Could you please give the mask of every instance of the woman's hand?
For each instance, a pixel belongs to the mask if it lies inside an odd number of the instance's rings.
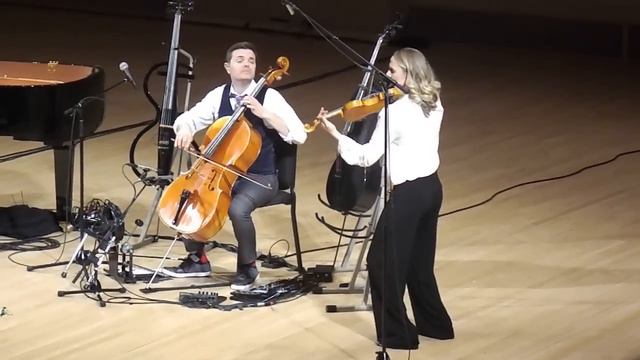
[[[184,127],[180,127],[178,132],[176,132],[175,142],[175,146],[182,149],[187,150],[188,150],[190,146],[193,139],[193,135],[189,129],[185,126]]]
[[[321,127],[326,131],[332,136],[337,139],[340,135],[340,133],[337,129],[333,123],[328,120],[327,120],[326,116],[329,112],[322,107],[319,112],[317,118],[321,120]]]

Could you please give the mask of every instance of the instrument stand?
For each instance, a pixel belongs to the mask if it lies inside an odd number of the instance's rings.
[[[356,207],[361,209],[362,205],[355,205],[349,208],[342,204],[335,207],[324,201],[318,196],[319,201],[327,207],[333,210],[341,211],[344,217],[341,228],[328,224],[323,217],[315,216],[319,221],[333,232],[339,235],[338,245],[334,259],[334,266],[336,261],[341,242],[343,236],[349,238],[349,243],[340,266],[335,268],[334,272],[352,272],[350,283],[341,283],[338,289],[324,288],[319,287],[313,290],[317,294],[351,294],[364,293],[362,305],[343,307],[332,305],[326,306],[326,312],[333,312],[370,310],[372,306],[368,305],[369,286],[365,278],[365,286],[356,286],[356,281],[363,266],[363,261],[367,252],[369,242],[373,236],[378,219],[382,210],[381,194],[377,193],[371,208],[362,214],[353,211]],[[368,68],[359,86],[355,99],[361,99],[365,94],[365,89],[371,91],[373,84],[371,80],[373,68]],[[369,63],[374,64],[384,40],[394,32],[395,25],[387,27],[378,38]],[[362,243],[359,255],[354,267],[347,266],[354,247],[358,242]],[[358,219],[353,229],[345,229],[346,220],[349,215]],[[347,122],[343,133],[349,136],[351,123]],[[360,229],[361,224],[365,218],[369,218],[369,224]],[[375,172],[380,169],[374,167],[380,166],[380,161],[370,166]],[[382,178],[378,186],[382,187]],[[364,236],[358,236],[365,230]]]
[[[131,246],[134,250],[154,242],[161,238],[168,240],[172,238],[156,235],[148,236],[148,230],[162,195],[165,187],[171,183],[173,179],[171,168],[176,156],[180,153],[180,159],[182,159],[182,154],[180,150],[174,150],[173,145],[174,137],[172,125],[176,117],[177,99],[175,85],[177,78],[184,78],[188,79],[184,103],[184,111],[188,110],[191,85],[193,78],[194,57],[179,47],[180,26],[183,13],[193,9],[193,0],[174,0],[168,2],[169,8],[173,11],[174,15],[169,58],[166,63],[159,63],[152,66],[145,76],[144,83],[145,95],[160,113],[158,135],[158,167],[155,171],[158,176],[154,178],[143,178],[138,170],[133,169],[145,184],[156,188],[156,192],[143,222],[143,227],[137,241]],[[166,64],[166,71],[157,72],[161,75],[165,75],[165,84],[162,109],[150,94],[148,82],[152,72]],[[188,58],[189,62],[186,75],[177,72],[179,53]],[[130,162],[134,164],[133,154],[138,138],[133,141],[130,151]],[[187,167],[191,167],[189,157]]]
[[[337,233],[341,236],[349,237],[350,241],[340,266],[336,271],[352,271],[351,277],[349,283],[341,283],[338,288],[328,288],[318,287],[313,290],[313,294],[363,294],[363,298],[361,304],[350,306],[327,305],[324,310],[329,313],[341,312],[364,311],[371,310],[371,306],[368,301],[369,297],[369,284],[366,278],[364,286],[356,286],[359,275],[363,268],[363,263],[368,249],[368,245],[372,238],[378,220],[381,212],[381,205],[380,196],[378,196],[375,201],[369,215],[361,215],[349,213],[344,215],[346,217],[350,215],[358,217],[355,229],[344,229],[344,223],[340,232],[336,231],[335,227],[329,224],[321,217],[316,216],[318,220],[332,231]],[[354,245],[361,240],[361,247],[355,264],[353,270],[346,270]],[[369,217],[370,219],[364,236],[355,236],[346,234],[345,232],[363,230],[358,228],[361,222],[364,217]],[[336,248],[336,256],[338,250]]]

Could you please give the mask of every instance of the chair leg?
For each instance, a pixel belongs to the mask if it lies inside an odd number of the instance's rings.
[[[292,227],[295,249],[296,249],[297,269],[302,276],[305,272],[303,265],[301,253],[301,248],[299,236],[297,219],[296,212],[296,195],[292,190],[291,197],[291,215]]]

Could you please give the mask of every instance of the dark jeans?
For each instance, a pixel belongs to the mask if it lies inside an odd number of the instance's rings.
[[[251,217],[252,212],[257,208],[265,205],[275,197],[278,191],[278,180],[276,174],[271,175],[249,174],[251,178],[260,183],[271,186],[271,191],[242,178],[238,178],[232,191],[232,199],[228,214],[231,221],[236,239],[238,243],[238,255],[237,264],[240,265],[248,264],[256,260],[257,253],[256,248],[256,233],[254,224]],[[204,243],[187,239],[183,239],[185,248],[188,252],[193,253],[201,252],[204,247]]]
[[[377,225],[367,259],[373,310],[378,339],[385,338],[386,346],[393,348],[415,348],[418,344],[418,334],[441,339],[453,338],[453,329],[451,320],[441,300],[434,273],[434,264],[438,215],[442,201],[442,186],[436,173],[426,177],[403,183],[395,187]],[[404,302],[405,286],[408,289],[416,323],[415,327],[408,319]],[[381,328],[384,320],[384,334]]]

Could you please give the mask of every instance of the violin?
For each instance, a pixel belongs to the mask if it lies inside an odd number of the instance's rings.
[[[359,100],[351,100],[341,107],[327,113],[326,118],[341,116],[345,122],[356,122],[361,120],[371,114],[379,112],[384,106],[385,92],[378,92],[365,97]],[[394,87],[387,90],[392,100],[396,100],[406,93],[396,87]],[[321,120],[321,119],[316,118],[310,123],[304,125],[305,130],[307,133],[314,132]]]
[[[181,234],[197,241],[208,241],[222,228],[228,216],[228,212],[231,202],[231,191],[238,176],[255,182],[246,175],[248,169],[258,157],[262,142],[260,135],[243,115],[247,105],[239,105],[231,115],[219,118],[207,129],[202,145],[203,150],[189,171],[181,175],[168,185],[159,201],[158,215],[164,224]],[[278,68],[269,70],[257,83],[250,95],[255,97],[266,84],[270,85],[287,73],[289,61],[285,56],[277,59]]]

